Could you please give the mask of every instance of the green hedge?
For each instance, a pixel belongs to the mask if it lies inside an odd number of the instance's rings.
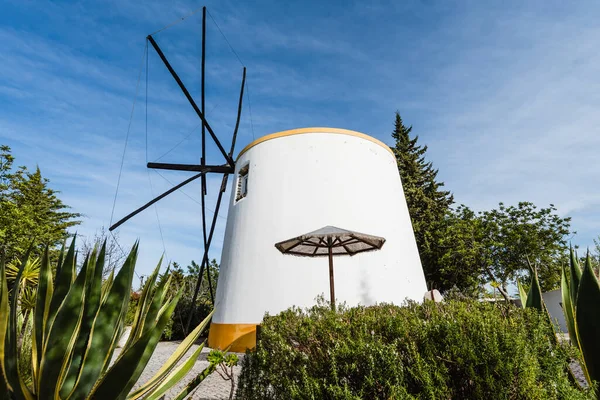
[[[381,305],[369,307],[343,308],[334,313],[324,304],[308,310],[290,309],[276,316],[265,316],[256,351],[248,353],[243,361],[237,396],[243,399],[531,399],[591,399],[591,393],[580,391],[570,380],[566,370],[568,358],[576,356],[572,348],[552,345],[551,331],[544,318],[532,309],[524,310],[510,306],[455,299],[444,304],[409,304],[404,307]]]

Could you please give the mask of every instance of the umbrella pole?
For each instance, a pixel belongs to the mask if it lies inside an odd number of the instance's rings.
[[[330,289],[330,296],[331,306],[332,310],[335,310],[335,302],[334,281],[333,259],[333,256],[331,244],[331,239],[329,239],[329,267]]]

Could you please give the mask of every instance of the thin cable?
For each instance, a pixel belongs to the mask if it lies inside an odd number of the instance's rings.
[[[112,237],[114,242],[117,246],[121,252],[123,257],[127,257],[127,253],[124,250],[120,244],[117,240],[113,232],[111,231],[109,231],[109,232]],[[138,279],[141,279],[139,274],[134,270],[134,272]]]
[[[246,66],[245,65],[242,61],[233,47],[230,43],[225,35],[222,31],[221,29],[208,9],[207,10],[207,11],[212,20],[223,37],[231,50],[238,60],[242,66]]]
[[[246,93],[248,101],[248,106],[250,118],[253,140],[255,140],[255,134],[254,130],[252,114],[250,97],[249,93],[249,89],[248,80],[246,80]]]
[[[187,193],[182,190],[184,189],[179,189],[176,191],[180,192],[193,201],[197,204],[201,205],[201,202],[192,196]],[[176,185],[168,179],[163,175],[155,169],[152,170],[155,172],[167,182],[172,186]],[[215,213],[216,212],[208,207],[205,208],[212,213],[214,215]],[[226,218],[221,216],[222,215],[217,215],[220,219],[226,220]]]
[[[193,15],[199,11],[204,7],[202,6],[201,6],[183,17],[179,18],[180,19],[175,20],[169,24],[158,30],[150,34],[150,36],[165,30],[173,26],[178,24],[183,21],[187,18]]]
[[[113,202],[110,221],[110,225],[112,225],[118,192],[120,184],[124,162],[130,131],[139,90],[139,86],[141,78],[141,74],[143,69],[143,64],[144,58],[146,58],[148,46],[147,47],[147,40],[144,48],[144,52],[141,63],[137,81],[135,95],[130,115],[125,142],[124,148],[122,156],[118,178],[117,185]]]
[[[162,155],[156,159],[155,160],[156,163],[158,161],[170,153],[178,147],[193,134],[193,132],[197,130],[202,124],[202,122],[200,122],[197,126],[192,129],[189,133],[174,146]],[[215,110],[217,108],[218,104],[216,104],[216,105],[212,107],[211,112]]]
[[[157,207],[154,203],[154,207],[157,220],[161,239],[163,246],[163,250],[168,259],[169,259],[165,244],[161,225]],[[152,197],[155,197],[154,193],[153,188],[151,177],[148,169],[147,168],[147,173],[149,181],[151,193]]]
[[[192,129],[189,133],[174,146],[162,155],[155,160],[156,163],[158,161],[170,153],[178,147],[192,135],[195,130],[199,128],[202,124],[202,122],[200,122],[197,126]]]

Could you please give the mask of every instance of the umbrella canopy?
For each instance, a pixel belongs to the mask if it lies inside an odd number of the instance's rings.
[[[318,230],[290,239],[275,244],[275,247],[284,254],[310,257],[329,256],[330,296],[332,309],[335,308],[334,276],[333,265],[333,256],[347,255],[352,256],[359,253],[381,249],[385,242],[384,238],[376,236],[355,232],[331,226],[327,226]]]
[[[318,230],[290,239],[275,244],[275,247],[283,253],[288,254],[311,257],[326,256],[330,256],[330,249],[333,256],[344,255],[348,255],[352,256],[356,254],[368,251],[379,250],[385,242],[384,238],[343,229],[332,226],[327,226]]]

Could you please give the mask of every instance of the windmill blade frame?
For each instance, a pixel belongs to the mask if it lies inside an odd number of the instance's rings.
[[[202,282],[205,268],[209,287],[211,300],[214,307],[214,297],[208,265],[209,253],[223,196],[226,190],[229,174],[235,173],[235,162],[233,158],[242,111],[244,90],[246,83],[246,67],[243,66],[241,86],[236,121],[231,143],[230,151],[227,153],[206,118],[205,109],[205,59],[206,23],[206,7],[203,7],[202,26],[201,91],[201,103],[199,107],[177,73],[171,65],[164,53],[152,35],[148,35],[146,39],[152,46],[167,69],[180,88],[202,123],[202,152],[199,165],[147,162],[147,168],[169,170],[199,172],[169,189],[119,220],[114,224],[110,226],[109,231],[112,231],[160,200],[195,180],[201,177],[201,207],[203,230],[203,242],[204,248],[202,260],[192,299],[192,306],[186,326],[186,331],[189,331],[191,323],[196,311],[195,305]],[[221,185],[218,195],[213,216],[208,234],[207,233],[205,196],[207,195],[206,174],[209,173],[223,174]],[[206,165],[206,132],[207,130],[225,160],[225,165]]]

